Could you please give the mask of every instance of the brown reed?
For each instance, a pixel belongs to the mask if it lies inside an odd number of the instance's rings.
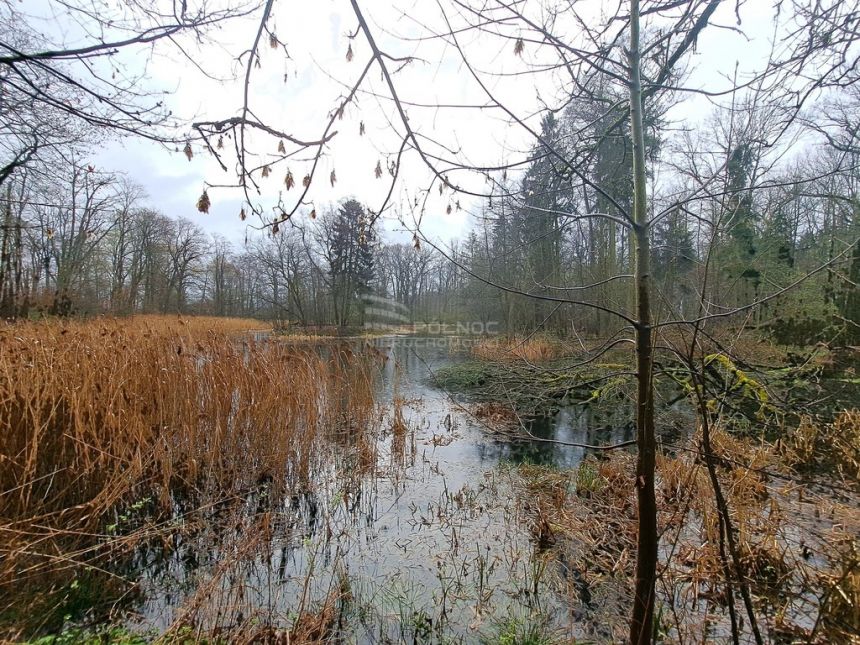
[[[472,346],[472,355],[477,358],[490,361],[525,361],[531,363],[548,361],[560,358],[570,354],[570,350],[558,339],[543,335],[533,335],[526,337],[515,336],[509,337],[495,337],[480,340]]]
[[[348,448],[362,440],[374,417],[372,359],[344,343],[315,346],[288,344],[275,339],[253,337],[245,332],[265,327],[254,320],[141,316],[132,318],[21,323],[0,328],[0,600],[10,607],[29,584],[40,586],[57,573],[65,580],[82,569],[101,568],[106,553],[129,549],[134,540],[115,529],[117,513],[146,501],[146,513],[161,518],[175,511],[177,499],[204,505],[236,496],[266,481],[276,493],[308,488],[314,472],[332,453],[322,448],[333,443]],[[152,526],[137,537],[152,536]]]

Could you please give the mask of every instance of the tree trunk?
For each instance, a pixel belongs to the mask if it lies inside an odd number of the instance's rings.
[[[658,537],[655,481],[656,441],[655,437],[652,371],[653,336],[650,307],[650,226],[648,222],[641,79],[640,74],[639,29],[639,0],[631,0],[629,66],[629,77],[634,189],[633,230],[635,239],[636,337],[637,377],[638,381],[636,422],[638,455],[635,485],[638,505],[638,532],[635,589],[630,630],[630,643],[635,644],[648,644],[652,643]]]
[[[844,288],[845,292],[843,310],[846,327],[846,333],[845,344],[860,344],[860,290],[857,286],[860,282],[860,199],[854,205],[851,231],[854,237],[853,248],[850,258],[850,264],[848,270],[848,281]]]

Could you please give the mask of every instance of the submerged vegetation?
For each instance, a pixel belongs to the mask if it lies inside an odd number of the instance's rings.
[[[780,347],[750,332],[712,335],[701,351],[701,371],[698,376],[681,362],[663,359],[653,374],[661,406],[656,415],[662,444],[655,468],[660,543],[654,639],[659,642],[731,642],[734,634],[757,630],[764,642],[854,643],[860,630],[860,513],[860,429],[856,348]],[[552,574],[545,576],[546,588],[568,599],[583,630],[601,642],[621,642],[628,627],[623,618],[633,592],[637,529],[635,493],[630,483],[635,457],[607,446],[571,469],[522,464],[511,471],[539,558]],[[478,400],[472,412],[506,440],[546,440],[532,433],[528,415],[550,413],[570,405],[608,409],[628,406],[632,393],[623,352],[603,353],[597,363],[585,349],[565,354],[512,358],[509,352],[472,352],[479,358],[435,371],[434,382]],[[492,348],[517,347],[522,339],[497,339]],[[728,529],[721,504],[731,512]]]

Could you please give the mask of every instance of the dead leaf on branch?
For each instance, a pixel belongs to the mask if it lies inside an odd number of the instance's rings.
[[[524,42],[522,38],[517,38],[515,43],[514,52],[516,56],[521,56],[524,50]]]
[[[244,208],[242,208],[240,212],[240,219],[241,221],[245,221],[247,216],[246,217],[246,212]]]
[[[353,59],[354,55],[353,50],[350,43],[346,54],[346,58],[347,62],[351,62]]]
[[[447,206],[446,210],[446,214],[450,215],[452,212],[452,207],[450,203]]]
[[[275,34],[271,32],[270,31],[269,38],[269,44],[272,49],[277,49],[277,48],[279,44],[278,40]]]
[[[312,209],[309,215],[311,219],[316,219],[317,216],[316,209]]]
[[[365,130],[365,125],[363,121],[361,121],[360,124],[359,131],[359,135],[362,136],[365,134],[366,128]]]
[[[268,165],[265,165],[262,169],[261,173],[263,178],[267,178],[268,177],[270,173],[270,169]]]
[[[190,161],[191,161],[193,157],[193,152],[191,146],[189,142],[186,142],[185,146],[183,151],[189,162]]]
[[[310,186],[311,182],[311,177],[309,174],[305,175],[302,181],[303,187],[307,188]]]
[[[285,154],[285,146],[283,140],[279,140],[278,147],[278,152],[282,154]]]
[[[220,150],[221,149],[223,149],[223,136],[219,136],[216,147]]]
[[[288,168],[285,178],[284,182],[287,190],[289,191],[295,184],[294,179],[292,172]]]
[[[334,187],[337,181],[335,170],[334,169],[331,171],[330,178],[330,182],[332,187]]]
[[[378,161],[374,171],[376,179],[381,178],[382,174],[382,172],[381,161]]]
[[[420,251],[421,247],[420,241],[416,233],[413,236],[413,246],[415,250]]]
[[[196,206],[197,210],[202,213],[208,214],[211,203],[210,199],[205,188],[198,200]]]

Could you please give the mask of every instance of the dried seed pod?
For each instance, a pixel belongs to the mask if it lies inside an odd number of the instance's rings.
[[[208,192],[204,189],[196,204],[197,209],[199,212],[208,214],[211,203]]]

